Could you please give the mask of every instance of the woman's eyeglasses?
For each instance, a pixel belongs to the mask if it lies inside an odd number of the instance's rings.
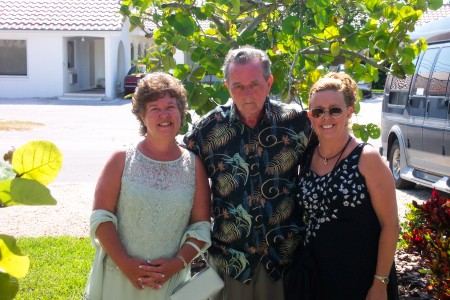
[[[337,107],[331,107],[327,109],[319,108],[315,108],[310,110],[310,115],[314,118],[321,118],[325,115],[326,111],[331,117],[336,118],[342,115],[345,110],[349,108],[347,107],[343,108]]]

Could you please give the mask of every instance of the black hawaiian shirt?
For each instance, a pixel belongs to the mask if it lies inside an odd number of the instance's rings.
[[[261,262],[270,276],[275,281],[281,278],[286,267],[290,262],[297,245],[302,241],[302,226],[299,206],[293,198],[293,191],[298,173],[298,166],[310,137],[311,127],[306,111],[302,111],[299,105],[288,105],[266,99],[265,114],[261,122],[254,129],[250,128],[240,121],[234,104],[219,106],[198,121],[184,139],[187,148],[200,156],[203,161],[212,185],[212,201],[213,216],[212,245],[209,250],[219,271],[246,284],[251,281],[257,264]]]

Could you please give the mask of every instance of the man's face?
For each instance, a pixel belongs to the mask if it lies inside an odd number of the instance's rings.
[[[229,67],[229,80],[225,82],[225,83],[238,110],[240,116],[244,122],[255,119],[260,120],[263,114],[263,109],[266,98],[270,91],[273,80],[271,75],[267,81],[264,78],[262,64],[260,61],[254,61],[244,64],[238,64],[232,63]]]

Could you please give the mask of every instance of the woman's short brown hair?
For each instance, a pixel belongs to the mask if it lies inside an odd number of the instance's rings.
[[[167,95],[176,99],[177,101],[177,106],[180,112],[181,120],[181,124],[184,124],[186,114],[188,109],[187,102],[187,93],[181,81],[169,74],[162,72],[155,72],[146,75],[139,83],[132,97],[132,112],[140,122],[140,134],[145,136],[148,131],[141,118],[145,112],[147,103],[156,101],[161,98],[165,97]]]

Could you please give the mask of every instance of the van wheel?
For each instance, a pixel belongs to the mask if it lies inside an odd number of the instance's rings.
[[[393,144],[392,144],[390,153],[389,154],[389,166],[392,172],[396,188],[399,189],[410,189],[415,187],[415,183],[402,179],[400,176],[401,171],[400,162],[401,155],[400,148],[398,140],[394,140]]]

